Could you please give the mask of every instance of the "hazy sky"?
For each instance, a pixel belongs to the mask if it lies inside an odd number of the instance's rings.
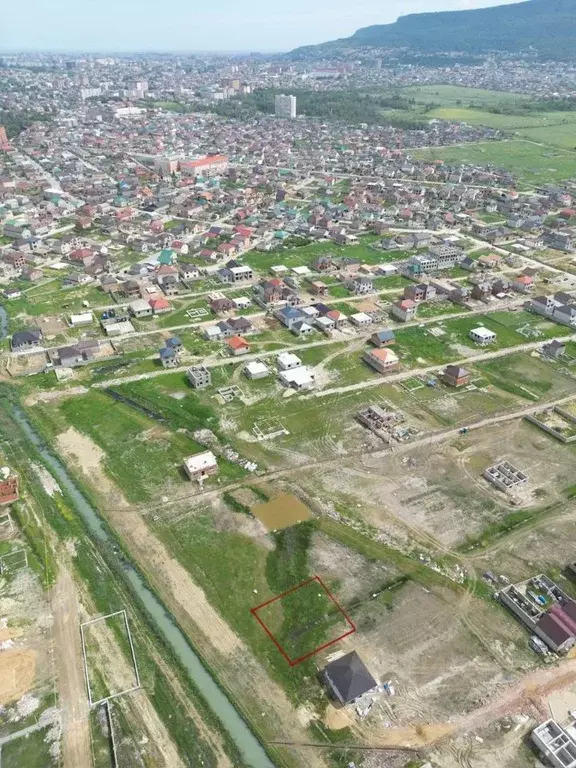
[[[13,0],[4,4],[0,26],[0,48],[4,50],[135,51],[149,50],[208,51],[285,51],[301,45],[317,43],[348,36],[358,28],[374,24],[392,22],[400,15],[430,11],[465,9],[512,3],[519,0],[356,0],[245,0]]]

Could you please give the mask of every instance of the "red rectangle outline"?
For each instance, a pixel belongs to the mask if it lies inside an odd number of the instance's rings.
[[[292,667],[308,659],[345,638],[356,632],[356,626],[320,577],[316,575],[249,610],[252,615],[253,615],[290,666]],[[258,614],[261,609],[277,601],[314,581],[320,584],[329,598],[341,613],[349,626],[350,630],[336,638],[322,645],[310,652],[294,660],[289,656]]]

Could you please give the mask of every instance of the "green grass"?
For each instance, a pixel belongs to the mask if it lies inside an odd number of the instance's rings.
[[[500,389],[516,396],[533,401],[538,401],[544,396],[561,396],[575,391],[575,384],[572,378],[563,374],[553,363],[544,361],[525,353],[520,353],[478,364],[476,368],[493,384]]]
[[[177,430],[182,428],[192,431],[201,428],[208,428],[214,431],[218,431],[218,418],[213,408],[201,400],[198,393],[192,389],[185,375],[181,373],[171,373],[159,378],[118,385],[114,390],[166,418],[172,429]],[[173,397],[174,393],[185,393],[184,397],[180,399]]]
[[[346,286],[341,284],[337,284],[329,287],[328,292],[329,296],[336,298],[346,298],[352,295]]]
[[[31,409],[36,416],[53,434],[57,434],[72,426],[92,439],[104,452],[103,467],[106,473],[118,486],[128,500],[134,503],[146,502],[158,497],[165,489],[186,483],[181,471],[182,462],[185,457],[204,449],[184,435],[169,431],[123,403],[116,402],[103,393],[92,392],[88,394],[64,401],[58,406]]]
[[[492,321],[504,327],[517,331],[517,329],[523,329],[527,334],[525,338],[526,342],[534,340],[556,338],[570,335],[571,331],[569,328],[560,326],[546,319],[528,312],[522,310],[513,312],[507,311],[503,311],[491,312],[489,316]],[[537,332],[543,335],[530,336],[530,330]]]
[[[420,104],[436,103],[443,107],[455,107],[463,105],[468,106],[472,103],[480,107],[507,105],[516,102],[520,104],[531,97],[523,94],[450,85],[435,84],[433,85],[411,86],[401,89],[402,95],[413,99]]]
[[[44,285],[36,286],[20,298],[8,301],[6,306],[11,316],[15,316],[21,312],[33,316],[68,314],[83,310],[82,302],[88,301],[91,306],[102,306],[112,304],[112,300],[97,287],[93,284],[74,288],[64,289],[60,287],[61,278]]]
[[[430,334],[425,328],[411,327],[395,330],[396,342],[393,348],[398,355],[404,368],[415,367],[430,364],[448,362],[454,355],[447,336],[436,337]]]
[[[315,682],[314,663],[306,662],[296,668],[291,668],[250,612],[251,608],[294,586],[312,575],[308,561],[308,549],[315,526],[314,522],[303,523],[273,536],[274,548],[270,552],[247,536],[216,529],[211,515],[205,512],[171,526],[159,526],[157,530],[173,554],[201,585],[210,601],[264,662],[272,676],[280,682],[292,698],[300,702],[305,698],[311,698],[320,706],[322,702],[322,693]],[[286,632],[292,615],[284,614],[280,605],[276,602],[266,617],[281,630],[286,618]],[[303,599],[298,607],[291,605],[290,611],[304,610]]]
[[[552,117],[549,125],[545,127],[533,127],[519,129],[516,133],[532,141],[547,144],[556,145],[565,149],[576,150],[576,113],[568,113],[572,119],[560,122],[552,123]],[[563,115],[567,113],[560,113]]]
[[[535,185],[568,179],[576,176],[576,154],[560,148],[542,147],[525,140],[513,140],[501,142],[486,142],[474,143],[456,147],[445,147],[415,151],[413,156],[430,161],[441,159],[448,163],[457,164],[466,163],[484,166],[491,165],[506,169],[518,177],[524,184]]]
[[[272,266],[281,265],[291,268],[298,266],[311,266],[312,262],[320,255],[330,255],[336,258],[348,257],[358,259],[367,264],[379,264],[387,261],[400,259],[405,256],[405,252],[396,251],[392,254],[369,247],[369,239],[364,238],[359,244],[341,246],[332,242],[314,243],[290,249],[281,249],[269,253],[250,251],[242,257],[242,261],[261,273],[268,273]]]
[[[39,768],[56,768],[58,762],[50,756],[50,744],[45,741],[46,733],[47,729],[42,729],[8,743],[1,747],[1,758],[3,768]]]
[[[382,376],[362,360],[363,350],[351,353],[346,353],[339,355],[330,361],[327,365],[328,370],[337,374],[337,378],[333,384],[337,386],[347,386],[367,380],[381,377]]]
[[[448,301],[441,301],[439,302],[423,302],[418,305],[417,314],[418,318],[428,318],[445,315],[456,314],[460,314],[464,311],[463,307],[454,304]]]
[[[463,344],[472,348],[477,348],[480,353],[483,347],[478,346],[469,337],[469,332],[474,329],[480,327],[484,327],[496,333],[497,337],[495,342],[489,345],[488,349],[493,350],[516,346],[527,342],[527,339],[523,337],[514,330],[501,324],[490,315],[478,315],[470,317],[466,317],[443,321],[442,325],[450,337],[450,341]]]

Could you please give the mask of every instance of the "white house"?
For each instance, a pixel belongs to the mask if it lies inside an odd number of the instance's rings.
[[[281,371],[279,375],[279,379],[284,386],[291,387],[295,389],[308,389],[314,386],[314,373],[306,366],[302,366],[294,369]]]
[[[371,325],[372,321],[371,317],[367,314],[363,312],[359,312],[354,314],[349,317],[351,323],[356,326],[362,326]]]
[[[255,379],[260,379],[269,376],[269,370],[263,362],[259,361],[250,361],[244,368],[244,373],[248,379],[254,380]]]
[[[147,300],[141,299],[137,299],[129,304],[128,307],[130,312],[134,317],[138,318],[152,315],[153,311]]]
[[[469,333],[469,337],[476,343],[480,345],[487,345],[492,343],[496,341],[496,333],[482,326],[472,329]]]
[[[335,321],[327,316],[325,316],[316,318],[315,325],[324,333],[328,335],[335,329],[336,325]]]
[[[196,479],[205,477],[216,473],[218,469],[217,459],[211,451],[205,451],[186,458],[183,465],[186,472],[190,479]]]
[[[231,298],[235,308],[239,310],[244,310],[251,306],[252,302],[251,299],[245,296],[235,298]]]
[[[301,360],[297,356],[292,353],[288,352],[281,352],[277,357],[277,363],[279,370],[284,371],[291,370],[300,367],[302,364]]]
[[[77,327],[90,324],[94,322],[94,317],[92,311],[76,314],[71,315],[69,322],[72,327]]]

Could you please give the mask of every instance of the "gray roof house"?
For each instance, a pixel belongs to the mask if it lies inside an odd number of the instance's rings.
[[[373,690],[377,687],[377,683],[360,658],[356,651],[353,651],[329,663],[323,670],[323,676],[330,690],[343,705],[352,703],[366,693]]]
[[[40,345],[42,341],[43,335],[41,329],[28,329],[14,333],[11,339],[11,349],[21,349]]]

